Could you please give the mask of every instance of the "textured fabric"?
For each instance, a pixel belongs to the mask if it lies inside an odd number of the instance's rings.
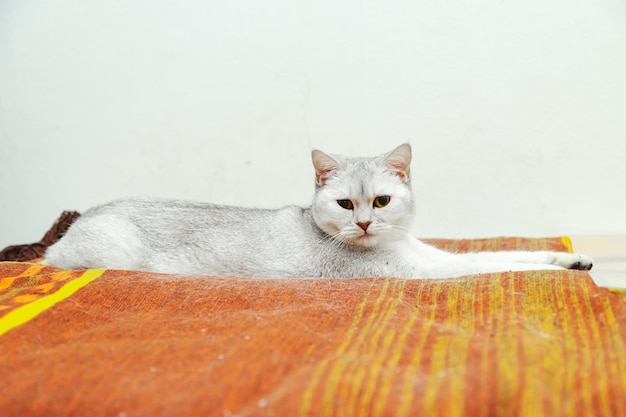
[[[61,271],[34,263],[0,263],[0,370],[0,416],[338,416],[620,416],[626,409],[626,306],[621,296],[596,286],[585,272],[559,271],[487,274],[452,280],[346,279],[292,279],[270,280],[182,276],[107,270]],[[441,246],[461,251],[476,248],[522,248],[567,250],[567,239],[496,239],[469,241],[438,241]]]
[[[39,242],[30,244],[12,245],[0,251],[0,261],[30,261],[43,256],[47,248],[60,239],[65,233],[72,223],[80,217],[80,213],[73,211],[64,211],[55,222],[51,228]]]

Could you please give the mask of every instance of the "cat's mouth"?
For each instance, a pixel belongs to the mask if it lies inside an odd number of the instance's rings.
[[[376,242],[375,241],[375,235],[366,231],[365,232],[355,238],[354,241],[357,245],[367,247],[374,246]]]

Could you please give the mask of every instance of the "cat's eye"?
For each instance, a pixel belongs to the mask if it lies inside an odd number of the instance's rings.
[[[337,200],[337,203],[343,208],[347,210],[353,210],[353,203],[349,200]]]
[[[374,203],[373,204],[375,208],[382,208],[388,205],[391,199],[391,197],[389,196],[379,196],[374,199]]]

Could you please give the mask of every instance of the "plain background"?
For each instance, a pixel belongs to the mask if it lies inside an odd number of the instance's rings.
[[[69,0],[0,0],[0,247],[39,240],[63,210],[79,210],[123,196],[148,195],[270,208],[289,204],[308,205],[313,192],[312,147],[332,153],[369,156],[385,152],[408,140],[414,147],[413,185],[419,204],[415,232],[421,237],[541,236],[567,234],[626,234],[626,3],[620,0],[343,1]]]

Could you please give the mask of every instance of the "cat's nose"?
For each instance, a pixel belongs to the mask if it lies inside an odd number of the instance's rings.
[[[368,228],[371,223],[372,222],[366,221],[368,222],[357,222],[357,225],[362,229],[365,231],[367,231]]]

